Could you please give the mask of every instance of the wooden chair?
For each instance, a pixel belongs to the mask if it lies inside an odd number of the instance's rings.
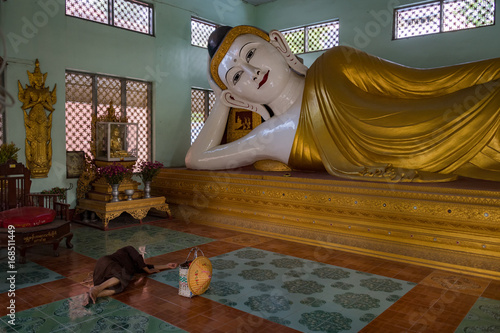
[[[9,247],[13,245],[20,251],[20,263],[25,263],[26,250],[30,247],[41,244],[53,244],[54,255],[59,256],[58,249],[60,241],[66,237],[66,246],[72,249],[71,239],[73,235],[70,229],[70,224],[68,221],[68,211],[69,205],[63,202],[57,200],[57,194],[50,194],[30,193],[31,180],[30,177],[30,170],[21,163],[11,160],[4,164],[0,165],[0,208],[2,219],[2,226],[0,229],[0,247]],[[12,229],[5,227],[6,221],[5,216],[14,216],[22,218],[22,214],[33,209],[27,207],[47,208],[46,212],[51,216],[51,221],[47,223],[43,224],[25,227],[15,227],[15,240],[9,242],[9,233]],[[58,212],[63,219],[52,219]]]
[[[65,202],[65,199],[61,199],[59,194],[35,193],[28,193],[29,201],[29,205],[39,207],[43,207],[52,209],[56,211],[56,216],[59,216],[60,219],[64,219],[66,221],[70,221],[69,214],[69,204]]]

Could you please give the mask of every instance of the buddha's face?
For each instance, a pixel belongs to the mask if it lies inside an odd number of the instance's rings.
[[[236,38],[221,62],[218,69],[219,76],[232,93],[251,102],[262,104],[269,104],[277,98],[283,90],[292,74],[291,70],[283,57],[273,45],[261,38],[251,34],[245,34]]]

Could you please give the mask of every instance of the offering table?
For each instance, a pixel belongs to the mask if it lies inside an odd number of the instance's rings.
[[[147,215],[150,209],[156,209],[167,213],[171,217],[172,215],[163,195],[158,197],[145,198],[130,200],[126,200],[115,202],[111,202],[88,199],[80,199],[77,208],[77,212],[85,211],[86,210],[94,212],[102,221],[104,230],[106,230],[110,221],[125,212],[127,212],[135,218],[141,220]]]

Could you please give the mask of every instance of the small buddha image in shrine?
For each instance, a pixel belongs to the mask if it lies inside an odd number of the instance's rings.
[[[250,130],[253,128],[252,125],[252,121],[253,113],[250,111],[237,111],[235,115],[235,130]]]

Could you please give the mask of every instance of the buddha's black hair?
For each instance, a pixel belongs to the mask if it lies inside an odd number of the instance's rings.
[[[217,28],[211,33],[211,34],[208,40],[208,51],[211,59],[214,55],[227,34],[233,27],[229,26],[221,26]]]

